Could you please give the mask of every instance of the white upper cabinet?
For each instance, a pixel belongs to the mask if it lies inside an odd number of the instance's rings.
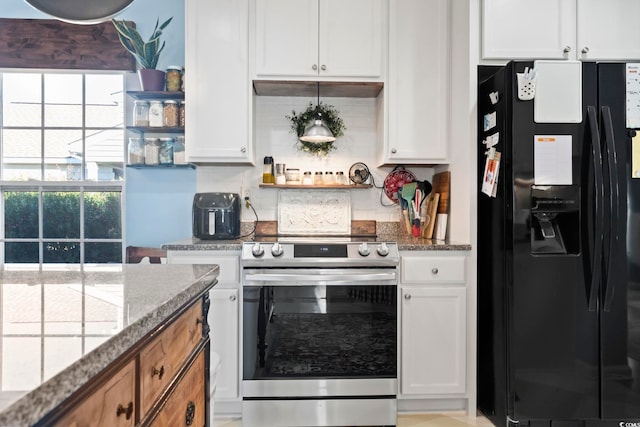
[[[502,0],[482,0],[482,59],[548,59],[617,60],[640,59],[640,28],[635,21],[640,11],[640,3],[636,0]]]
[[[186,104],[185,144],[187,161],[197,163],[254,164],[254,154],[252,146],[252,95],[249,74],[248,42],[249,22],[249,0],[186,0],[185,100]]]
[[[353,78],[371,79],[381,77],[383,68],[383,36],[385,29],[385,19],[384,0],[255,0],[255,32],[254,36],[255,58],[255,76],[259,78]]]
[[[437,164],[446,163],[448,158],[449,95],[450,77],[449,0],[390,0],[389,13],[389,71],[385,93],[387,101],[388,127],[380,164]]]

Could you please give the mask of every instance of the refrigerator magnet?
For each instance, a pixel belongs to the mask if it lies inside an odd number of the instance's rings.
[[[496,113],[495,111],[493,112],[485,115],[484,117],[484,121],[483,128],[485,132],[495,127],[497,121],[496,117]]]

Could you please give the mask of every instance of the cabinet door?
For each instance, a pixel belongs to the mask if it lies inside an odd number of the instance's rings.
[[[575,58],[575,22],[576,0],[482,0],[482,59],[552,59]],[[604,8],[609,7],[610,1],[602,2]]]
[[[577,17],[577,46],[579,58],[586,60],[640,60],[640,27],[636,21],[640,13],[640,2],[636,0],[608,0],[604,2],[600,0],[578,0]]]
[[[318,76],[318,0],[258,0],[256,4],[256,28],[255,33],[256,75],[261,76]]]
[[[135,412],[134,408],[135,396],[135,360],[130,362],[87,398],[75,409],[74,409],[54,425],[59,426],[78,426],[94,427],[102,426],[125,427],[133,426],[135,422]]]
[[[439,394],[466,393],[466,287],[451,287],[403,286],[401,290],[401,363],[400,386],[401,394],[413,395],[418,394]]]
[[[384,18],[383,0],[320,0],[319,35],[319,68],[320,76],[343,77],[377,77],[381,75],[382,63],[382,36],[384,28]]]
[[[205,421],[207,412],[205,407],[206,403],[205,374],[205,354],[202,350],[193,364],[186,373],[168,399],[165,405],[154,420],[151,425],[161,427],[170,426],[174,427],[185,426],[205,426]]]
[[[384,150],[382,163],[403,164],[446,163],[447,157],[449,102],[449,0],[390,0],[389,74],[388,83],[389,116],[387,137]]]
[[[248,55],[248,0],[186,0],[186,64],[185,81],[186,117],[185,140],[187,161],[197,163],[226,163],[253,164],[254,160],[251,133],[251,98]]]
[[[215,399],[231,399],[238,398],[239,388],[239,301],[237,289],[215,289],[210,292],[212,308],[209,312],[209,323],[211,327],[211,350],[220,356],[220,366],[216,375],[216,386]],[[216,367],[211,365],[212,375]]]

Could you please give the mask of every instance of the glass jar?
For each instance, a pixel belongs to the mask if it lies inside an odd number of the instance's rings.
[[[177,91],[181,91],[182,79],[182,67],[180,66],[172,65],[167,67],[165,74],[166,91],[171,91],[169,92]]]
[[[135,100],[134,103],[133,113],[134,119],[134,126],[143,127],[149,127],[149,102],[141,100]]]
[[[179,124],[181,127],[185,127],[185,102],[184,100],[180,102],[179,113]]]
[[[154,100],[149,102],[149,127],[163,127],[164,123],[164,119],[163,102],[158,100]]]
[[[328,185],[332,185],[336,183],[335,178],[333,172],[329,171],[328,171],[324,173],[323,184]]]
[[[174,100],[166,100],[164,104],[163,111],[163,121],[165,127],[177,127],[179,124],[179,109],[178,102]]]
[[[343,171],[340,171],[336,172],[336,184],[343,185],[347,185],[348,183],[345,176]]]
[[[176,136],[173,149],[173,156],[174,164],[179,165],[187,165],[185,154],[185,135],[180,135]]]
[[[274,163],[273,157],[269,156],[265,156],[263,164],[263,183],[272,184],[275,182],[274,171]]]
[[[145,138],[145,165],[159,165],[159,155],[160,141],[156,138]]]
[[[310,171],[305,171],[303,175],[302,181],[302,185],[313,185],[313,178]]]
[[[285,170],[286,181],[287,183],[296,184],[300,183],[300,172],[298,168],[289,168]]]
[[[130,137],[128,145],[128,165],[141,165],[145,164],[145,142],[143,138],[137,137]]]
[[[323,173],[319,171],[317,171],[316,173],[315,171],[314,181],[314,185],[323,185],[324,182],[323,177]]]
[[[174,142],[174,138],[170,137],[159,138],[158,163],[162,165],[171,165],[174,161],[173,156]]]

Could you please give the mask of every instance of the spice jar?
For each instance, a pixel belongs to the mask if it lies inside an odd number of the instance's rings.
[[[183,165],[187,164],[185,154],[185,139],[184,135],[180,135],[175,138],[173,153],[173,159],[175,165]]]
[[[272,184],[275,182],[274,171],[273,157],[269,156],[264,157],[263,174],[263,183],[268,183]]]
[[[323,184],[328,185],[332,185],[336,183],[335,178],[333,172],[329,171],[328,171],[324,173]]]
[[[182,82],[182,67],[180,66],[172,65],[167,67],[165,74],[166,91],[180,91]]]
[[[164,102],[163,113],[163,118],[164,126],[169,127],[177,127],[179,123],[179,109],[178,102],[174,100],[168,100]]]
[[[179,124],[181,127],[185,127],[185,102],[184,100],[180,102],[179,113]]]
[[[145,138],[145,165],[159,165],[159,153],[160,143],[157,138]]]
[[[316,173],[315,171],[314,181],[314,185],[322,185],[323,183],[323,173],[319,171],[317,171]]]
[[[305,171],[303,175],[302,181],[302,185],[313,185],[313,178],[310,171]]]
[[[169,165],[173,164],[173,154],[174,138],[170,137],[164,137],[159,139],[158,163],[164,165]]]
[[[348,183],[345,176],[343,171],[340,171],[336,172],[336,184],[343,185],[347,185]]]
[[[135,100],[134,103],[133,116],[134,114],[134,126],[143,127],[149,127],[149,102],[141,100]]]
[[[130,137],[128,145],[128,165],[140,165],[145,164],[145,142],[143,138],[137,137]]]
[[[163,105],[162,101],[155,100],[149,102],[149,127],[163,127],[164,123],[164,116]]]

